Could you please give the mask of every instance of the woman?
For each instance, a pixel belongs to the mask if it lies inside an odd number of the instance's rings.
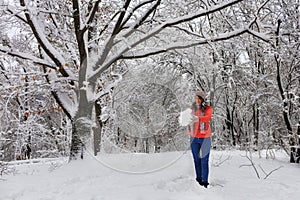
[[[191,137],[190,142],[191,149],[194,161],[196,176],[196,180],[200,185],[205,187],[206,189],[209,184],[208,182],[209,168],[209,158],[211,146],[211,130],[209,125],[212,115],[213,110],[211,106],[207,106],[205,101],[206,95],[203,91],[198,91],[195,95],[195,101],[192,105],[191,110],[192,108],[192,114],[196,116],[197,120],[195,120],[193,124],[189,126],[188,131]]]

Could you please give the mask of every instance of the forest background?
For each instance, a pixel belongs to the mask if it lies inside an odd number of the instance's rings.
[[[291,156],[292,163],[299,157],[300,113],[300,70],[299,63],[300,5],[299,0],[269,0],[265,1],[229,0],[182,1],[178,0],[132,0],[118,1],[82,0],[5,0],[0,2],[0,117],[0,161],[11,161],[25,158],[26,144],[30,145],[32,158],[70,157],[75,158],[87,149],[92,149],[94,156],[100,152],[113,153],[129,152],[154,153],[185,150],[188,146],[188,138],[184,127],[179,126],[178,117],[181,111],[189,107],[193,100],[195,91],[200,89],[208,92],[207,101],[215,108],[212,123],[214,149],[267,150],[273,155],[275,149],[282,149]]]

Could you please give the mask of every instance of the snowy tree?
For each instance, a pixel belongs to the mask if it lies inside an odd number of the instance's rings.
[[[26,158],[24,153],[26,144],[30,145],[32,149],[32,157],[50,157],[64,154],[67,155],[68,143],[65,118],[60,109],[53,100],[49,91],[50,91],[47,84],[41,80],[38,80],[40,73],[36,72],[28,72],[24,69],[23,73],[15,64],[23,65],[22,62],[11,61],[8,59],[3,58],[1,65],[1,72],[0,77],[2,84],[0,88],[1,96],[0,100],[1,104],[1,108],[0,112],[1,118],[0,120],[1,126],[0,130],[1,134],[1,151],[3,151],[5,160],[22,159]],[[42,153],[41,149],[44,149]]]
[[[237,145],[242,145],[251,146],[255,149],[267,148],[266,149],[282,146],[289,154],[289,147],[297,148],[299,131],[299,119],[297,116],[299,112],[299,91],[295,88],[299,88],[298,46],[299,41],[298,37],[299,21],[297,17],[299,11],[297,8],[298,4],[293,1],[268,1],[266,7],[261,10],[255,25],[257,30],[264,27],[267,32],[271,33],[275,38],[271,40],[262,40],[250,35],[244,35],[238,38],[234,38],[227,42],[218,43],[214,43],[213,57],[211,63],[215,60],[219,59],[218,66],[226,66],[222,72],[226,90],[221,96],[223,104],[221,108],[227,107],[225,112],[218,113],[218,106],[216,107],[217,115],[221,114],[226,121],[226,126],[223,131],[224,133],[228,132],[228,142]],[[244,9],[251,9],[244,16],[254,8],[249,6]]]
[[[284,137],[288,137],[288,144],[292,147],[291,162],[294,162],[293,157],[297,157],[299,163],[300,144],[299,135],[300,135],[299,104],[300,100],[299,99],[300,94],[299,91],[300,82],[299,59],[299,30],[300,26],[299,19],[299,2],[289,1],[276,1],[276,5],[280,5],[283,9],[279,12],[275,10],[273,15],[277,16],[276,27],[276,42],[272,49],[273,55],[272,62],[276,68],[274,69],[276,76],[276,81],[278,89],[278,93],[280,96],[280,111],[283,118],[283,123],[285,128],[279,127],[283,137],[281,140],[285,141]],[[293,156],[293,152],[297,154]]]
[[[69,145],[67,137],[71,136],[67,134],[65,117],[62,113],[60,108],[51,96],[51,90],[45,79],[42,78],[44,74],[42,69],[38,66],[33,65],[22,59],[1,55],[0,68],[1,69],[0,76],[1,83],[0,90],[1,96],[0,100],[1,104],[0,119],[1,144],[0,147],[4,160],[25,159],[25,148],[28,143],[32,149],[32,157],[40,157],[65,156],[68,154]],[[9,47],[22,49],[22,51],[30,51],[32,46],[23,43],[23,38],[27,37],[25,33],[10,35],[8,31],[4,31],[5,40],[2,44]],[[57,83],[53,83],[53,88],[59,89]],[[3,30],[7,30],[6,26]]]

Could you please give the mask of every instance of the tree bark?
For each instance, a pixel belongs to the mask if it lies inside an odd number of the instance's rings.
[[[254,138],[253,145],[256,147],[258,147],[258,138],[259,132],[258,134],[259,130],[259,111],[257,107],[258,106],[257,103],[254,103],[253,106],[253,126]]]
[[[100,152],[101,146],[100,147],[101,142],[102,132],[103,123],[100,118],[101,114],[101,106],[97,100],[95,103],[95,121],[99,122],[98,123],[93,129],[93,133],[94,151],[94,156],[97,156],[97,153]]]

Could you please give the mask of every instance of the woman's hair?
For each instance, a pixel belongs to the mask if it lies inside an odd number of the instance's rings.
[[[202,101],[203,102],[205,102],[205,98],[204,100],[203,97],[198,95],[195,96],[199,97]]]
[[[204,99],[200,105],[200,109],[203,111],[205,111],[206,107],[207,109],[207,104],[205,100]],[[192,110],[195,111],[197,110],[197,106],[195,102],[194,101],[191,107]]]

